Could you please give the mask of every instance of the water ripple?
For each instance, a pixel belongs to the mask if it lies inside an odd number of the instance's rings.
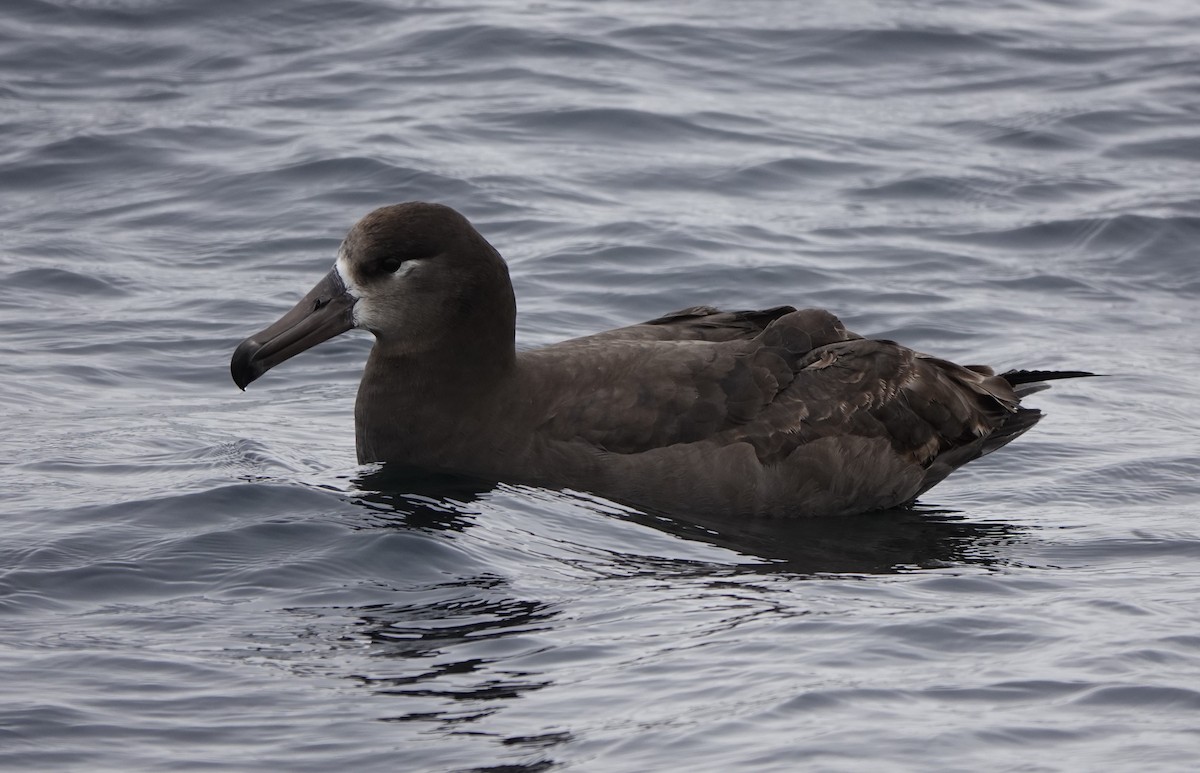
[[[667,769],[758,770],[927,769],[932,748],[947,769],[1192,769],[1200,615],[1195,599],[1198,395],[1195,297],[1200,290],[1195,79],[1196,9],[1181,0],[1135,8],[1119,2],[692,3],[422,4],[351,0],[156,3],[143,0],[13,0],[0,30],[0,190],[0,353],[4,361],[0,673],[0,766],[16,769],[436,770]],[[1024,438],[942,483],[914,510],[826,522],[713,522],[626,509],[583,494],[445,480],[403,480],[354,464],[353,399],[370,337],[348,335],[293,360],[243,394],[227,376],[231,348],[291,306],[329,266],[347,226],[370,208],[407,199],[441,200],[465,212],[509,260],[520,303],[522,347],[650,318],[691,304],[828,306],[853,327],[961,361],[1107,372],[1032,397],[1046,417]]]

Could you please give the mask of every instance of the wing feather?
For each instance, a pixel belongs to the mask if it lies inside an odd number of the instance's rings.
[[[864,339],[846,330],[837,317],[823,310],[780,307],[759,312],[721,312],[708,306],[678,311],[646,323],[574,340],[522,354],[546,362],[540,372],[570,381],[540,392],[557,396],[540,431],[563,442],[581,440],[607,454],[644,454],[697,443],[748,444],[763,467],[805,465],[804,474],[819,476],[826,466],[833,481],[836,469],[857,465],[865,477],[874,469],[893,471],[897,487],[915,490],[915,481],[938,481],[955,468],[1012,440],[1036,421],[1035,413],[1020,409],[1012,383],[985,366],[964,367],[916,352],[888,340]]]

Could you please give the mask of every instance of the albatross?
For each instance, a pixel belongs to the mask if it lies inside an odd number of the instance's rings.
[[[710,516],[837,516],[906,506],[962,465],[1008,444],[1037,423],[1042,413],[1019,403],[1049,380],[1091,375],[1080,371],[1012,371],[996,374],[990,366],[962,366],[883,340],[859,337],[829,311],[785,306],[753,311],[723,311],[707,306],[690,307],[646,322],[523,351],[515,347],[516,303],[506,264],[496,249],[456,210],[439,204],[412,202],[378,208],[353,225],[341,245],[333,268],[291,311],[237,346],[230,363],[233,380],[241,389],[283,361],[354,327],[376,336],[358,389],[355,417],[358,462],[382,462],[389,468],[583,491],[643,509]]]

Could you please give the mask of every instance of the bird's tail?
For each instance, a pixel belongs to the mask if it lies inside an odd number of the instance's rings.
[[[1092,377],[1099,375],[1083,371],[1020,370],[1010,370],[999,375],[1012,386],[1018,397],[1023,397],[1046,389],[1050,386],[1044,382],[1054,380],[1071,378]]]
[[[1003,447],[1033,427],[1043,417],[1040,410],[1017,406],[994,430],[974,442],[939,455],[927,469],[918,496],[942,480],[957,468],[977,458]],[[1045,382],[1060,379],[1096,376],[1091,372],[1077,371],[1014,370],[999,374],[1012,388],[1017,397],[1021,398],[1049,387]],[[971,368],[983,373],[989,369]]]

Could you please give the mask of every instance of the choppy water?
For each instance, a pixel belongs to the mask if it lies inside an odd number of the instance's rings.
[[[1094,0],[412,4],[377,0],[8,0],[0,14],[0,340],[4,414],[0,445],[0,765],[15,770],[754,770],[1191,770],[1200,747],[1200,397],[1200,259],[1200,8],[1191,0]],[[463,210],[510,260],[521,306],[520,343],[526,346],[633,322],[691,304],[828,306],[854,328],[957,359],[1006,367],[1094,369],[1111,377],[1063,384],[1033,399],[1049,415],[1031,434],[937,487],[917,513],[812,523],[697,524],[641,515],[588,499],[513,487],[435,497],[396,494],[353,463],[352,397],[370,340],[347,335],[279,368],[242,395],[227,376],[231,348],[292,304],[328,266],[345,228],[374,206],[410,199],[439,200]]]

